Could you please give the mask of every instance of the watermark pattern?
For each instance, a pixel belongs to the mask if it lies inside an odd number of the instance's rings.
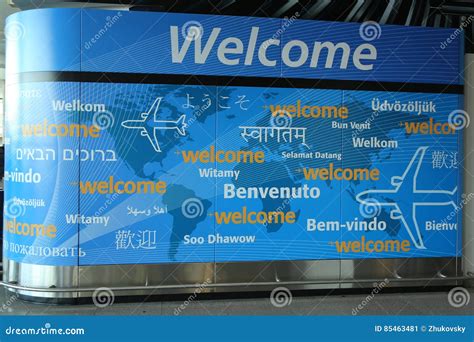
[[[115,298],[114,292],[109,288],[105,287],[101,287],[96,289],[93,293],[92,299],[95,306],[99,308],[104,308],[113,305]]]
[[[369,118],[366,119],[360,127],[353,130],[352,134],[352,138],[356,138],[357,137],[367,129],[362,127],[371,126],[372,123],[379,115],[380,114],[378,110],[374,110]]]
[[[452,289],[451,289],[448,294],[448,301],[451,306],[455,308],[460,308],[469,304],[470,300],[470,294],[468,290],[462,287],[456,287]]]
[[[471,193],[467,194],[462,194],[462,199],[460,203],[455,208],[455,209],[450,212],[447,217],[442,220],[441,222],[443,223],[447,223],[447,221],[451,221],[454,217],[455,218],[458,213],[473,199],[474,199],[474,193]]]
[[[380,203],[375,199],[367,198],[364,202],[359,205],[359,210],[361,215],[365,218],[370,219],[375,217],[379,215],[381,212],[382,207]]]
[[[117,199],[122,195],[119,193],[115,193],[107,195],[106,196],[107,199],[106,199],[103,205],[99,208],[97,210],[94,214],[95,218],[96,217],[102,216],[105,211],[114,203],[116,199]]]
[[[262,45],[262,47],[267,48],[277,40],[280,39],[283,34],[293,23],[296,19],[300,17],[300,13],[299,12],[295,12],[291,17],[285,17],[281,26],[272,36],[270,39],[265,41]]]
[[[204,212],[204,206],[201,200],[197,198],[189,198],[182,203],[181,208],[181,209],[183,216],[189,219],[193,219],[202,216]]]
[[[361,38],[365,41],[372,41],[377,39],[380,38],[382,31],[381,27],[377,22],[373,21],[367,21],[362,23],[359,29],[359,34]]]
[[[121,11],[117,11],[115,15],[111,16],[107,16],[104,25],[87,41],[84,44],[85,49],[89,49],[103,37],[113,26],[122,16],[122,15]]]
[[[274,289],[273,289],[270,295],[270,300],[271,304],[275,307],[280,308],[291,305],[293,297],[291,292],[288,288],[284,287],[278,287]]]
[[[283,211],[286,207],[290,205],[291,200],[295,199],[293,198],[295,197],[292,197],[284,199],[281,203],[274,211],[277,213],[283,212]],[[263,227],[268,227],[269,222],[265,222],[261,225],[263,225]]]
[[[376,283],[373,284],[373,288],[370,294],[365,297],[362,301],[362,302],[352,309],[352,315],[355,316],[367,306],[380,291],[390,283],[389,279],[384,279],[383,281]]]
[[[193,116],[185,123],[185,127],[189,129],[204,113],[207,109],[211,107],[211,103],[203,105],[197,107],[193,112]],[[174,134],[174,138],[178,139],[179,138],[182,136],[179,132],[176,131]]]
[[[0,312],[4,312],[8,311],[9,308],[19,299],[19,295],[16,293],[15,293],[9,297],[2,305],[0,309]]]
[[[107,111],[102,111],[94,113],[93,118],[93,125],[100,130],[105,130],[113,126],[115,120],[114,116],[111,112],[106,110]]]
[[[456,109],[451,112],[448,116],[448,122],[452,127],[453,129],[457,130],[461,130],[468,127],[470,123],[470,118],[469,114],[465,111],[460,109]]]
[[[4,31],[6,39],[10,41],[16,41],[21,39],[25,34],[25,28],[23,24],[17,21],[9,21],[5,26],[5,27]]]
[[[292,123],[292,118],[288,111],[283,110],[279,110],[272,113],[270,120],[270,126],[273,127],[282,128],[286,128],[291,127]]]
[[[174,315],[177,316],[181,314],[189,305],[192,302],[198,297],[198,295],[202,293],[211,282],[211,280],[210,279],[206,279],[206,281],[196,287],[193,293],[180,305],[174,309]]]
[[[463,21],[459,27],[447,38],[442,42],[440,44],[440,48],[443,50],[457,38],[464,30],[467,27],[474,21],[474,15],[470,15],[467,19]]]
[[[4,213],[5,217],[10,218],[10,219],[17,218],[25,214],[26,210],[26,207],[18,202],[15,198],[12,198],[4,203]]]
[[[203,35],[204,31],[203,27],[201,23],[197,21],[192,20],[187,22],[183,25],[181,29],[181,33],[184,39],[189,40],[196,40],[200,39]]]

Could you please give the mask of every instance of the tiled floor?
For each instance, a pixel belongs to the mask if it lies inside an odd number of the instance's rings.
[[[460,308],[455,308],[448,303],[448,292],[420,292],[377,294],[371,300],[366,300],[367,294],[339,294],[304,296],[294,295],[290,304],[283,307],[274,307],[268,298],[201,300],[197,299],[184,306],[185,299],[177,301],[123,303],[114,303],[110,306],[101,309],[93,304],[77,305],[55,305],[37,304],[23,301],[4,289],[0,287],[0,315],[175,315],[178,308],[183,305],[180,315],[352,315],[355,307],[362,305],[357,315],[474,315],[474,289],[469,290],[471,299],[468,304]]]

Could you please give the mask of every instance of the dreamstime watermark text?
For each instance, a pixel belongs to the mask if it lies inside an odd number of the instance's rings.
[[[174,315],[177,316],[181,314],[194,300],[196,300],[199,295],[211,284],[211,280],[210,279],[206,279],[206,281],[200,284],[196,287],[191,295],[187,297],[187,298],[184,302],[174,309]]]
[[[8,326],[4,331],[5,334],[11,336],[11,335],[15,336],[28,335],[85,335],[85,328],[53,328],[50,323],[46,323],[41,327],[32,328],[28,327],[18,327]]]
[[[365,297],[357,306],[352,309],[352,315],[356,316],[361,311],[373,300],[376,295],[382,291],[382,289],[386,287],[390,282],[388,279],[384,279],[386,280],[376,283],[374,283],[374,286],[370,294]]]
[[[115,15],[107,16],[106,19],[105,23],[103,25],[89,40],[84,43],[84,47],[87,51],[104,36],[113,26],[122,16],[122,15],[121,11],[117,11]]]

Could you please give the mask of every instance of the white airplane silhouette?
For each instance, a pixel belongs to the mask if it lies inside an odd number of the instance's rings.
[[[134,120],[127,120],[122,122],[121,125],[126,128],[133,129],[141,129],[140,136],[146,136],[149,140],[156,152],[161,152],[161,150],[157,135],[158,130],[168,130],[173,129],[177,130],[180,135],[184,136],[187,125],[185,122],[186,115],[181,115],[179,119],[175,121],[169,120],[159,120],[157,114],[162,98],[163,97],[157,97],[148,112],[140,114],[142,119]],[[150,118],[150,115],[153,111],[153,114]]]
[[[415,246],[419,249],[426,249],[420,231],[416,215],[416,210],[417,206],[442,206],[451,205],[457,209],[453,196],[457,190],[456,186],[452,191],[440,190],[419,190],[417,187],[417,179],[427,147],[419,147],[415,153],[402,176],[393,176],[391,179],[391,185],[395,188],[384,190],[369,190],[361,192],[356,196],[356,200],[362,205],[369,206],[391,207],[390,215],[391,219],[397,219],[401,220]]]

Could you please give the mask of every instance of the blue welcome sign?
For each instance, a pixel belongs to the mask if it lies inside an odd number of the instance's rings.
[[[114,264],[382,258],[447,257],[460,256],[462,196],[461,180],[463,123],[467,119],[462,111],[462,38],[442,44],[453,30],[348,23],[164,13],[121,12],[73,9],[52,9],[20,12],[7,20],[7,79],[4,249],[7,257],[18,262],[49,265],[89,265]]]

